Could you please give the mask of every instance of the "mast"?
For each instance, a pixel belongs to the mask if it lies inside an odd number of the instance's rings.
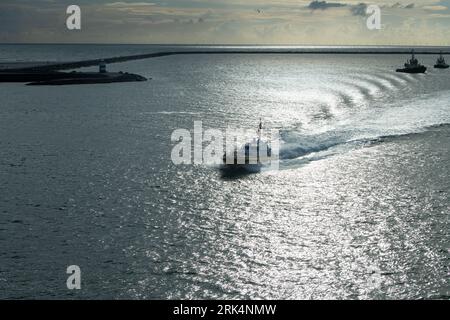
[[[258,140],[262,139],[261,138],[262,124],[262,120],[260,117],[260,122],[258,128],[257,135],[258,133]]]

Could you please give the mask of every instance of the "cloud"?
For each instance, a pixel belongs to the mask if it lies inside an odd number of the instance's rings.
[[[351,12],[354,16],[366,16],[367,4],[363,3],[358,3],[360,4],[355,5],[350,8]]]
[[[100,42],[115,43],[160,43],[233,44],[346,45],[421,44],[450,45],[450,40],[447,32],[450,28],[450,0],[417,0],[412,5],[412,0],[378,1],[383,13],[383,30],[375,32],[367,29],[364,19],[368,5],[376,1],[362,0],[315,0],[160,0],[76,0],[82,10],[82,31],[73,33],[65,28],[66,10],[67,4],[72,4],[73,0],[0,0],[0,42],[69,42],[96,43]],[[420,30],[420,33],[411,33],[410,30]]]
[[[336,3],[331,2],[314,0],[308,6],[309,9],[316,10],[324,10],[332,8],[337,8],[346,6],[346,4]]]
[[[114,2],[112,3],[107,3],[106,6],[115,7],[127,7],[146,6],[152,6],[156,5],[155,3],[139,2],[130,2],[132,3],[126,2]]]
[[[396,9],[396,8],[401,9],[411,9],[415,8],[415,4],[413,3],[409,3],[411,4],[404,5],[398,2],[394,3],[393,5],[389,6],[384,6],[386,9],[386,7]]]
[[[425,6],[424,8],[425,10],[434,11],[445,11],[449,9],[445,6],[437,5],[433,6]]]

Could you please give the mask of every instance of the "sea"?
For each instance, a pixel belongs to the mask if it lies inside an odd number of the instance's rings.
[[[27,86],[21,83],[0,83],[0,299],[450,299],[450,70],[433,69],[437,55],[417,54],[417,58],[429,68],[426,74],[404,74],[395,72],[409,57],[409,48],[388,48],[405,54],[380,54],[381,47],[221,47],[133,45],[40,45],[0,44],[0,64],[74,61],[167,51],[206,50],[234,50],[265,51],[260,54],[201,54],[175,55],[108,65],[108,70],[136,73],[150,79],[144,82],[58,86]],[[261,119],[265,128],[278,130],[280,139],[279,169],[236,176],[224,176],[216,166],[199,164],[174,164],[171,155],[175,144],[171,134],[179,128],[192,132],[195,122],[201,121],[204,129],[225,130],[229,128],[256,129]],[[68,266],[80,267],[80,289],[70,290]],[[449,48],[416,48],[417,52],[445,50]],[[279,54],[286,49],[300,54]]]

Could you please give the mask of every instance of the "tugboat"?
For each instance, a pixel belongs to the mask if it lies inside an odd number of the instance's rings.
[[[259,135],[251,141],[242,146],[239,150],[235,148],[232,155],[229,155],[225,152],[223,156],[223,163],[220,169],[225,173],[256,173],[260,172],[263,166],[269,163],[272,153],[270,145],[261,138],[262,132],[262,121],[260,120],[257,133]]]
[[[397,69],[396,72],[409,73],[417,74],[418,73],[425,73],[427,69],[425,66],[421,65],[415,57],[415,54],[413,49],[412,51],[412,55],[411,59],[407,61],[404,65],[404,68],[401,69]]]
[[[446,63],[441,50],[440,55],[440,56],[437,60],[436,65],[435,63],[434,68],[442,69],[446,69],[449,68],[449,65]]]

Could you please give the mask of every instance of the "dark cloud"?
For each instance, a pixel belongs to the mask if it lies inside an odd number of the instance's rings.
[[[351,11],[354,16],[366,16],[366,12],[368,5],[364,3],[358,3],[360,4],[355,5],[350,8]]]
[[[35,35],[42,34],[46,34],[50,36],[59,30],[65,29],[65,21],[66,13],[62,10],[45,10],[39,7],[31,6],[24,1],[18,4],[4,3],[0,3],[0,43],[30,41],[34,40]]]
[[[324,1],[320,1],[316,0],[314,1],[313,1],[309,4],[308,8],[314,10],[326,10],[326,9],[342,7],[346,6],[346,4],[336,3]]]
[[[394,3],[394,4],[390,6],[386,6],[384,7],[392,8],[407,9],[411,9],[415,7],[415,4],[413,3],[411,3],[407,5],[403,5],[399,2],[398,2]]]

